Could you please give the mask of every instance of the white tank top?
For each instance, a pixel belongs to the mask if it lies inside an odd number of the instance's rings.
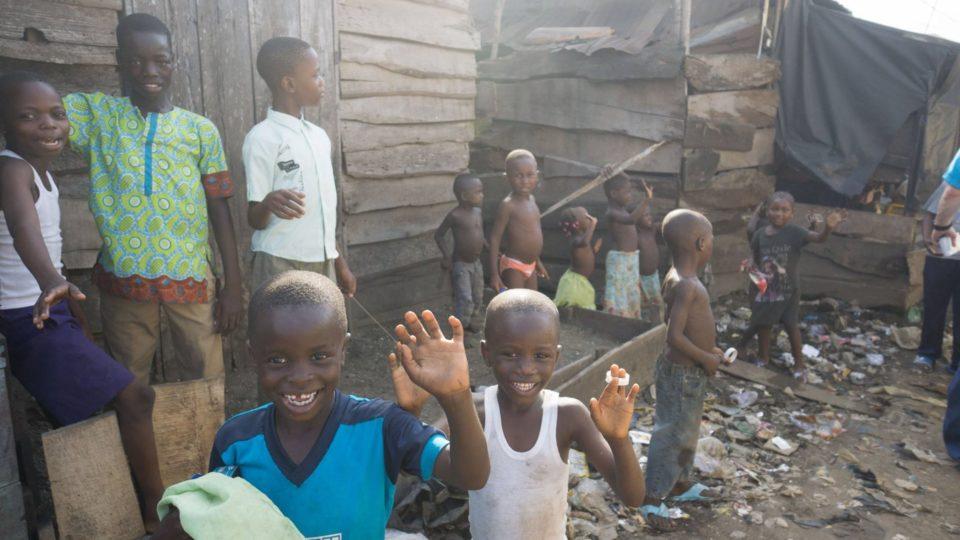
[[[39,285],[14,248],[13,241],[4,213],[0,209],[0,309],[13,309],[34,306],[41,292]],[[60,210],[58,202],[59,191],[49,171],[47,175],[51,190],[46,189],[38,173],[34,168],[33,175],[39,194],[35,207],[39,218],[42,237],[55,268],[60,272],[62,268],[62,239],[60,227]],[[0,156],[18,159],[24,159],[11,150],[2,150]]]
[[[556,442],[558,407],[558,393],[548,390],[543,390],[543,413],[538,437],[533,447],[525,452],[517,452],[511,448],[504,435],[497,396],[498,386],[490,386],[484,392],[484,431],[490,459],[490,476],[483,490],[469,492],[470,529],[473,538],[481,540],[538,539],[565,539],[568,481],[568,465],[561,458]]]

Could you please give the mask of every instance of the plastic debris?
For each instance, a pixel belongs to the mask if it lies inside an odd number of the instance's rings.
[[[893,326],[891,329],[891,334],[895,343],[902,349],[911,351],[918,350],[921,338],[921,329],[917,327],[899,327]]]
[[[729,395],[732,402],[736,403],[739,408],[746,408],[755,403],[759,396],[757,392],[752,390],[743,390]]]
[[[798,449],[797,445],[791,443],[785,439],[779,436],[775,436],[768,440],[763,446],[764,449],[772,450],[782,455],[789,456],[793,454]]]
[[[885,361],[884,356],[878,353],[867,353],[866,356],[867,362],[872,366],[878,367],[883,365]]]
[[[802,353],[805,357],[810,358],[819,358],[820,354],[820,350],[808,344],[804,344],[802,348]]]

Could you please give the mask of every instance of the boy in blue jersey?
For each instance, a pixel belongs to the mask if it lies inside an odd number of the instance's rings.
[[[468,365],[463,345],[463,326],[454,316],[449,319],[454,339],[446,340],[433,313],[424,311],[421,319],[409,311],[397,329],[399,361],[412,381],[435,396],[445,411],[450,427],[450,439],[392,403],[343,395],[337,390],[349,335],[342,292],[332,280],[313,272],[291,271],[272,278],[253,295],[249,308],[249,351],[258,368],[259,387],[272,402],[229,419],[219,430],[211,454],[210,469],[235,465],[238,474],[265,494],[297,527],[306,538],[382,538],[393,503],[395,483],[401,470],[426,480],[433,477],[467,490],[483,488],[490,471],[484,435],[470,394]],[[177,511],[164,518],[164,531],[172,527],[168,521],[180,521]]]

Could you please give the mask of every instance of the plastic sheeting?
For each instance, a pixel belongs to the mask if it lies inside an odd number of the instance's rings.
[[[879,164],[899,129],[913,112],[926,109],[929,100],[948,73],[960,46],[868,22],[816,4],[813,0],[793,0],[787,7],[778,36],[777,52],[781,61],[780,102],[776,141],[787,157],[797,161],[837,193],[852,197],[860,193]]]

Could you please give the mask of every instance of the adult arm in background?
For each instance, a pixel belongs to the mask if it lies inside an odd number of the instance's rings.
[[[950,238],[953,245],[956,245],[957,233],[951,226],[957,211],[960,209],[960,189],[948,183],[940,200],[938,206],[937,213],[934,219],[934,229],[931,236],[931,242],[938,246],[939,239],[945,237]]]

